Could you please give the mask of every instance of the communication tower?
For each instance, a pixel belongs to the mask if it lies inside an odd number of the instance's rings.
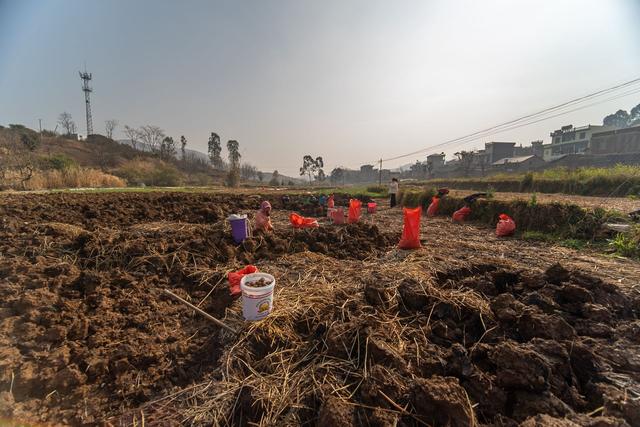
[[[82,89],[85,94],[86,118],[86,133],[87,137],[93,134],[92,120],[90,100],[90,93],[92,92],[92,88],[89,86],[89,82],[92,78],[92,74],[87,72],[85,68],[85,72],[79,72],[80,78],[83,80]]]

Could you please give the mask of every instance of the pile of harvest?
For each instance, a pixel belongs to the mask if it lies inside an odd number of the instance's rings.
[[[1,200],[0,255],[0,417],[51,423],[166,423],[230,425],[504,425],[576,425],[611,426],[640,425],[640,297],[634,292],[577,270],[549,263],[545,271],[484,255],[468,261],[443,252],[426,257],[426,251],[406,252],[396,250],[400,228],[378,227],[369,219],[358,224],[295,231],[288,227],[285,214],[275,219],[275,234],[259,234],[235,246],[224,219],[230,212],[255,210],[260,199],[184,194],[154,195],[40,195],[38,211],[30,208],[31,198]],[[225,274],[249,262],[276,277],[273,313],[258,323],[243,322],[240,303],[230,297]],[[168,289],[231,326],[237,333],[222,329],[164,295],[161,290]],[[100,221],[77,208],[85,204],[96,207]],[[130,214],[146,208],[151,213],[134,220]]]

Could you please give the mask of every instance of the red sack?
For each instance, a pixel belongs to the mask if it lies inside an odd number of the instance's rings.
[[[413,209],[403,208],[404,223],[402,235],[401,239],[399,243],[399,248],[404,249],[416,249],[421,248],[420,237],[420,224],[422,209],[423,208],[419,207]]]
[[[334,224],[344,224],[345,220],[344,213],[344,211],[342,207],[338,207],[340,208],[335,208],[332,212],[332,216],[331,218]]]
[[[454,212],[452,217],[453,221],[458,222],[464,222],[467,218],[470,215],[471,211],[470,207],[466,206],[464,206],[464,207]]]
[[[335,195],[330,195],[327,202],[327,207],[329,208],[333,208],[335,207],[334,196]]]
[[[437,215],[437,213],[440,201],[440,198],[434,196],[431,203],[427,209],[427,216],[429,217],[433,217]]]
[[[240,282],[243,277],[248,274],[258,272],[258,268],[252,265],[247,265],[242,269],[235,272],[228,272],[228,278],[230,293],[233,296],[240,295],[241,293]]]
[[[348,223],[355,223],[359,221],[361,213],[361,201],[356,199],[351,199],[349,203],[348,215],[347,219]]]
[[[496,227],[496,235],[499,237],[504,237],[512,235],[515,231],[516,227],[515,221],[512,218],[505,214],[499,214],[499,220]]]
[[[290,222],[294,228],[314,228],[319,227],[318,221],[314,218],[303,217],[295,213],[290,213]]]

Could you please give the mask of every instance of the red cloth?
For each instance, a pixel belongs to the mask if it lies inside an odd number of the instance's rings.
[[[240,295],[241,291],[240,284],[241,280],[245,275],[253,273],[258,272],[258,268],[252,265],[247,265],[242,269],[235,272],[229,272],[228,277],[230,293],[233,296]]]
[[[458,222],[464,222],[470,214],[471,213],[471,209],[467,206],[464,207],[454,212],[453,216],[452,217],[453,221]]]
[[[427,209],[427,216],[429,217],[433,217],[437,215],[437,213],[440,201],[440,198],[434,196],[431,203]]]
[[[313,218],[304,217],[299,215],[295,213],[290,213],[290,222],[294,228],[315,228],[320,226],[317,220]]]
[[[516,227],[515,221],[512,218],[505,214],[499,214],[499,220],[496,226],[496,235],[499,237],[504,237],[512,235],[515,231]]]
[[[422,211],[421,207],[411,209],[403,208],[404,225],[401,239],[399,243],[399,248],[404,249],[417,249],[421,247],[420,238],[420,223]]]

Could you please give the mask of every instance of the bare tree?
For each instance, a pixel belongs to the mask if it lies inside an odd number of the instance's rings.
[[[161,144],[165,136],[164,131],[160,127],[152,125],[143,126],[139,129],[140,133],[140,139],[152,153],[157,154],[160,152]]]
[[[186,150],[187,140],[183,134],[180,139],[181,143],[181,158],[184,163],[186,160]]]
[[[246,180],[250,180],[254,178],[254,177],[258,177],[258,171],[256,167],[248,163],[243,163],[241,166],[240,171],[241,177]]]
[[[67,112],[64,112],[59,115],[58,119],[58,123],[62,128],[65,132],[66,135],[70,135],[75,132],[75,127],[76,127],[71,114]]]
[[[106,134],[107,138],[112,139],[113,139],[113,135],[114,131],[118,125],[118,121],[114,119],[110,119],[110,120],[105,121],[105,126]]]
[[[129,139],[134,150],[137,150],[137,146],[140,138],[140,131],[125,124],[124,128],[124,132],[128,139]]]

